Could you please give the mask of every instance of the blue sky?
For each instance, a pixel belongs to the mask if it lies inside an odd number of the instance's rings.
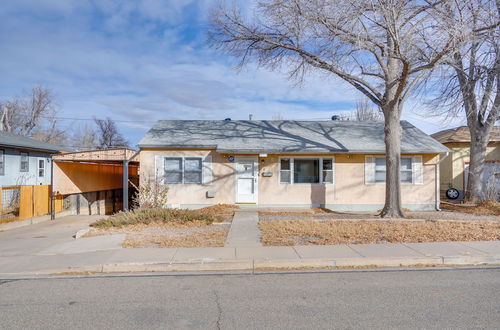
[[[254,119],[271,119],[278,115],[286,119],[327,119],[337,112],[351,111],[360,94],[349,86],[334,78],[319,74],[310,76],[302,86],[295,86],[286,79],[286,74],[258,69],[251,65],[240,71],[234,70],[235,60],[206,47],[207,12],[214,1],[176,0],[77,0],[3,0],[0,12],[0,100],[8,99],[38,84],[53,88],[61,112],[58,116],[83,119],[110,117],[119,121],[119,128],[134,146],[156,119],[247,119],[251,113]],[[435,119],[425,118],[419,115],[422,105],[411,99],[402,116],[429,134],[448,126]],[[86,121],[64,121],[70,131]]]

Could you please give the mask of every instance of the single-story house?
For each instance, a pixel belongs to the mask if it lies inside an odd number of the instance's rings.
[[[339,211],[372,210],[382,209],[385,197],[385,166],[384,124],[379,122],[334,121],[299,121],[161,120],[156,123],[140,141],[140,185],[154,179],[169,187],[168,207],[194,208],[221,203],[254,205],[261,207],[325,207]],[[439,207],[439,155],[448,152],[447,148],[406,121],[402,121],[402,152],[401,171],[403,207],[415,210],[434,210]]]
[[[27,137],[14,134],[0,130],[0,187],[28,185],[49,185],[51,181],[51,156],[60,152],[65,148],[48,143],[43,142]]]
[[[8,221],[23,220],[47,214],[50,208],[50,188],[52,172],[52,155],[60,153],[64,148],[27,137],[14,134],[0,130],[0,223]]]
[[[467,183],[468,169],[470,157],[470,140],[471,142],[470,132],[467,126],[463,126],[452,129],[448,129],[430,135],[452,151],[448,154],[441,155],[442,160],[440,165],[441,171],[440,175],[441,189],[443,193],[451,188],[457,189],[459,193],[457,199],[463,199]],[[492,130],[487,148],[485,161],[486,161],[482,179],[485,185],[496,173],[500,173],[500,127],[495,126]]]

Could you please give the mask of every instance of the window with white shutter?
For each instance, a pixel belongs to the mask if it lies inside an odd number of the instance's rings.
[[[400,162],[400,182],[404,184],[423,184],[422,175],[422,160],[421,156],[416,156],[410,157],[406,156],[402,156]],[[365,184],[373,184],[377,183],[384,184],[386,181],[386,157],[381,157],[365,156]]]

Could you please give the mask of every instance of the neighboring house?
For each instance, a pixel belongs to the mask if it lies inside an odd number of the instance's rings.
[[[0,131],[0,224],[21,220],[33,221],[27,219],[47,215],[50,209],[50,189],[51,179],[52,155],[60,152],[62,148],[54,145],[3,131]]]
[[[440,175],[441,189],[444,192],[451,188],[457,189],[459,193],[458,199],[463,199],[467,181],[468,169],[470,157],[470,133],[468,127],[464,126],[456,128],[445,130],[432,134],[433,137],[451,150],[450,154],[442,155],[440,167],[441,171]],[[484,184],[487,185],[489,180],[493,179],[492,176],[496,173],[500,173],[500,127],[496,126],[492,130],[486,153],[486,162],[483,177]]]
[[[49,185],[51,182],[51,155],[60,152],[62,148],[58,146],[3,131],[0,131],[0,187],[27,185]]]
[[[141,185],[152,179],[156,179],[169,187],[168,206],[194,208],[220,203],[257,205],[261,207],[327,207],[334,210],[376,210],[382,208],[385,198],[385,165],[384,124],[379,122],[334,121],[251,121],[168,120],[157,122],[140,142],[140,175]],[[403,207],[416,210],[435,210],[439,205],[439,154],[449,152],[447,148],[409,123],[403,121],[401,174]]]

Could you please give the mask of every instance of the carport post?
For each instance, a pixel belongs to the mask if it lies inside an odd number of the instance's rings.
[[[128,210],[128,200],[129,202],[128,195],[128,166],[129,162],[128,160],[124,160],[123,163],[123,210],[126,211]]]

